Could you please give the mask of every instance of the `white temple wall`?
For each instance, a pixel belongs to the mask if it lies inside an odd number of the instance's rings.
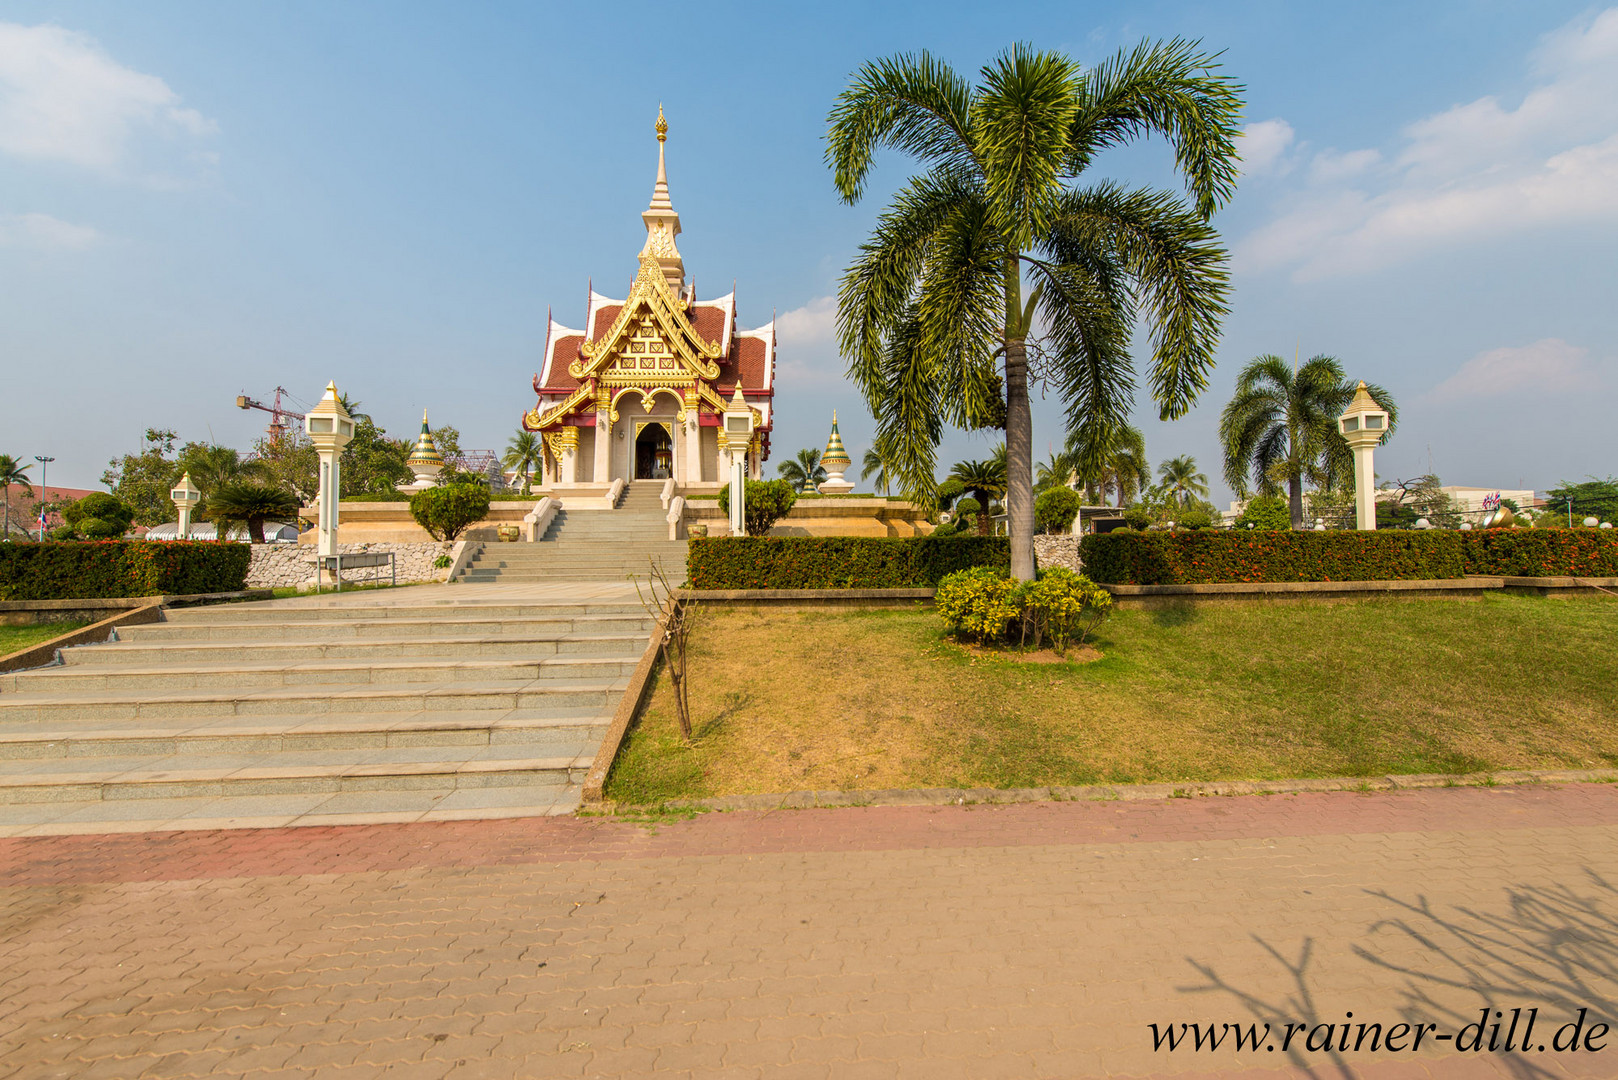
[[[701,481],[706,482],[718,482],[718,427],[701,427],[699,432],[702,451],[702,466]]]
[[[579,441],[577,451],[577,469],[576,482],[583,483],[594,482],[595,442],[595,427],[588,425],[578,427]]]

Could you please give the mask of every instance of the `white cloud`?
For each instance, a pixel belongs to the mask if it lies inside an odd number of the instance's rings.
[[[1594,389],[1601,381],[1602,371],[1591,361],[1589,349],[1571,344],[1560,338],[1546,338],[1521,347],[1504,347],[1482,352],[1468,360],[1452,375],[1430,393],[1433,398],[1492,397],[1510,394],[1531,397],[1544,394]]]
[[[137,139],[154,136],[168,142],[193,140],[216,132],[216,125],[196,110],[182,106],[179,96],[161,78],[132,70],[114,61],[95,41],[81,34],[51,25],[29,26],[0,22],[0,152],[35,161],[63,162],[111,175],[129,172],[138,153]]]
[[[823,296],[812,300],[808,304],[778,315],[776,319],[776,326],[780,341],[784,344],[800,345],[832,340],[836,334],[837,300],[831,296]]]
[[[101,239],[99,232],[92,227],[73,224],[42,213],[29,213],[17,215],[0,215],[0,248],[18,248],[42,251],[77,251],[90,247]]]
[[[1528,59],[1540,81],[1513,109],[1490,95],[1409,123],[1391,155],[1372,149],[1316,153],[1306,177],[1284,202],[1277,217],[1238,244],[1238,257],[1253,270],[1290,266],[1300,279],[1367,270],[1443,243],[1464,242],[1523,228],[1618,221],[1618,9],[1609,9],[1590,19],[1572,22],[1547,37]]]
[[[1293,142],[1295,134],[1290,124],[1282,119],[1277,118],[1244,125],[1238,149],[1242,160],[1242,171],[1244,175],[1256,175],[1271,171],[1286,171],[1286,165],[1282,156]]]

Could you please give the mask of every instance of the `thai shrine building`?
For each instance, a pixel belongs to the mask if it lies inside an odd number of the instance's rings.
[[[541,434],[544,444],[542,487],[553,494],[603,490],[615,480],[673,482],[680,494],[713,493],[728,479],[734,455],[744,455],[748,476],[758,479],[769,455],[776,348],[774,321],[757,329],[742,329],[737,322],[735,293],[699,301],[675,243],[682,226],[670,200],[665,163],[667,125],[660,108],[657,124],[658,166],[652,199],[642,216],[647,233],[635,279],[626,299],[615,299],[590,291],[581,331],[550,319],[541,370],[532,380],[538,403],[522,417],[523,428]],[[727,439],[723,414],[738,411],[737,391],[752,413],[752,436],[744,443]]]

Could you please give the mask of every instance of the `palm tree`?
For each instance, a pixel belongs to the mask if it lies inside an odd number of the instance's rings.
[[[0,538],[10,539],[9,517],[9,490],[11,486],[20,486],[31,498],[36,493],[26,474],[32,465],[22,464],[10,454],[0,454],[0,486],[3,486],[5,499],[4,518],[4,531],[0,533]]]
[[[520,430],[509,442],[502,459],[503,466],[517,471],[522,478],[522,496],[530,495],[530,474],[534,469],[543,469],[543,454],[542,445],[538,436],[532,432]]]
[[[1036,494],[1053,487],[1068,486],[1076,477],[1076,466],[1072,458],[1067,452],[1052,452],[1046,462],[1036,463],[1034,489]]]
[[[207,501],[208,516],[215,522],[220,537],[227,535],[231,522],[246,522],[250,542],[264,543],[264,524],[266,520],[292,522],[298,518],[299,500],[287,490],[271,485],[243,480],[233,480],[219,485]]]
[[[233,448],[220,445],[201,446],[193,444],[186,449],[174,466],[176,479],[181,473],[189,473],[205,500],[216,487],[233,481],[244,480],[263,481],[267,475],[267,465],[255,459],[244,461]]]
[[[828,475],[820,463],[821,450],[811,448],[799,450],[795,458],[780,463],[778,471],[791,485],[795,491],[801,493],[815,488]]]
[[[1075,474],[1087,500],[1095,504],[1115,493],[1119,506],[1130,502],[1151,481],[1151,471],[1147,460],[1143,435],[1138,428],[1125,424],[1107,428],[1090,434],[1080,431],[1070,432],[1062,454],[1053,457],[1053,462],[1067,465]]]
[[[983,69],[976,87],[930,54],[896,56],[862,66],[830,115],[827,158],[843,201],[855,204],[863,193],[879,147],[915,156],[924,168],[894,199],[841,284],[839,300],[839,344],[876,420],[891,472],[907,496],[926,503],[934,485],[934,460],[944,427],[1004,427],[1009,454],[1008,501],[1014,577],[1033,577],[1032,432],[1028,382],[1030,348],[1067,409],[1069,427],[1087,438],[1128,421],[1136,376],[1128,347],[1137,318],[1152,326],[1151,392],[1164,420],[1184,415],[1206,384],[1228,288],[1227,256],[1208,220],[1235,192],[1238,89],[1193,42],[1146,43],[1086,71],[1064,56],[1017,44]],[[1155,133],[1167,137],[1191,197],[1190,205],[1170,191],[1125,188],[1111,181],[1075,185],[1102,151]]]
[[[886,463],[877,449],[871,448],[864,452],[860,478],[862,482],[873,479],[872,486],[875,492],[885,495],[889,493],[890,487],[889,471]]]
[[[1262,355],[1248,363],[1238,377],[1234,395],[1222,412],[1220,427],[1226,482],[1242,497],[1250,492],[1249,479],[1260,495],[1276,494],[1284,484],[1288,494],[1292,528],[1297,529],[1303,525],[1303,484],[1305,480],[1330,488],[1346,482],[1353,472],[1352,452],[1338,430],[1336,421],[1356,392],[1356,385],[1348,381],[1338,360],[1320,354],[1297,368],[1276,355]],[[1366,385],[1371,396],[1389,415],[1388,438],[1397,424],[1397,408],[1390,394],[1379,386]]]
[[[970,496],[976,500],[980,507],[977,518],[977,530],[980,535],[989,535],[992,523],[991,504],[993,498],[1004,496],[1007,488],[1006,458],[998,455],[987,461],[965,461],[955,464],[948,475],[948,479],[958,481]]]
[[[1207,497],[1209,492],[1206,474],[1197,471],[1195,459],[1190,455],[1183,455],[1162,462],[1159,467],[1160,489],[1179,506],[1184,507]]]

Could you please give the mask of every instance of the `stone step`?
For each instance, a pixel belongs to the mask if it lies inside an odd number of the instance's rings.
[[[623,601],[543,602],[470,601],[458,603],[452,598],[436,604],[389,605],[378,603],[352,602],[345,604],[299,601],[258,604],[227,604],[165,610],[165,623],[190,625],[227,622],[286,622],[368,620],[432,620],[514,618],[527,619],[580,617],[642,614],[645,610],[634,600]]]
[[[255,663],[383,657],[394,659],[410,657],[451,659],[530,658],[561,656],[637,656],[646,643],[646,633],[606,635],[474,636],[367,639],[312,639],[304,641],[267,641],[251,638],[230,642],[188,642],[162,639],[86,645],[62,650],[59,658],[68,667],[175,664],[184,666],[230,662]]]
[[[260,718],[310,714],[340,716],[347,713],[414,713],[429,710],[483,710],[586,709],[610,712],[629,683],[627,676],[609,680],[574,679],[413,683],[386,686],[354,685],[286,686],[232,691],[215,689],[123,691],[75,691],[60,693],[0,693],[0,727],[13,724],[140,720],[179,721],[251,716]]]
[[[266,756],[261,763],[226,755],[184,758],[78,759],[71,763],[50,761],[31,762],[40,767],[28,772],[0,772],[0,804],[170,798],[286,795],[408,791],[411,787],[458,788],[557,786],[582,782],[593,761],[593,748],[582,745],[575,753],[534,758],[526,748],[489,748],[477,756],[448,758],[441,752],[420,761],[421,751],[382,751],[370,756],[383,760],[355,761],[352,754],[311,751],[297,756],[295,764],[278,763],[275,755]],[[59,765],[75,766],[58,772]]]
[[[568,618],[469,618],[450,616],[438,619],[372,619],[301,621],[250,621],[227,623],[157,623],[120,628],[118,640],[136,643],[194,641],[288,641],[349,639],[370,641],[391,640],[406,641],[432,636],[540,637],[553,635],[648,634],[653,623],[641,607],[633,614],[588,616]]]
[[[605,733],[609,718],[594,712],[562,709],[499,712],[471,711],[410,714],[365,713],[336,716],[288,716],[269,721],[261,717],[211,718],[200,722],[146,721],[137,726],[125,724],[110,727],[98,721],[55,720],[31,724],[12,724],[0,733],[0,761],[146,756],[289,753],[332,750],[357,751],[438,748],[452,754],[470,748],[510,746],[532,748],[588,743],[595,746]],[[528,756],[557,756],[536,751]]]
[[[541,659],[505,658],[474,660],[407,659],[318,660],[250,663],[231,661],[212,664],[164,664],[157,666],[74,664],[34,669],[0,676],[0,702],[6,694],[62,694],[82,692],[130,692],[138,690],[254,690],[284,687],[383,686],[486,680],[501,682],[582,679],[612,680],[630,675],[638,662],[639,656],[555,656]]]

